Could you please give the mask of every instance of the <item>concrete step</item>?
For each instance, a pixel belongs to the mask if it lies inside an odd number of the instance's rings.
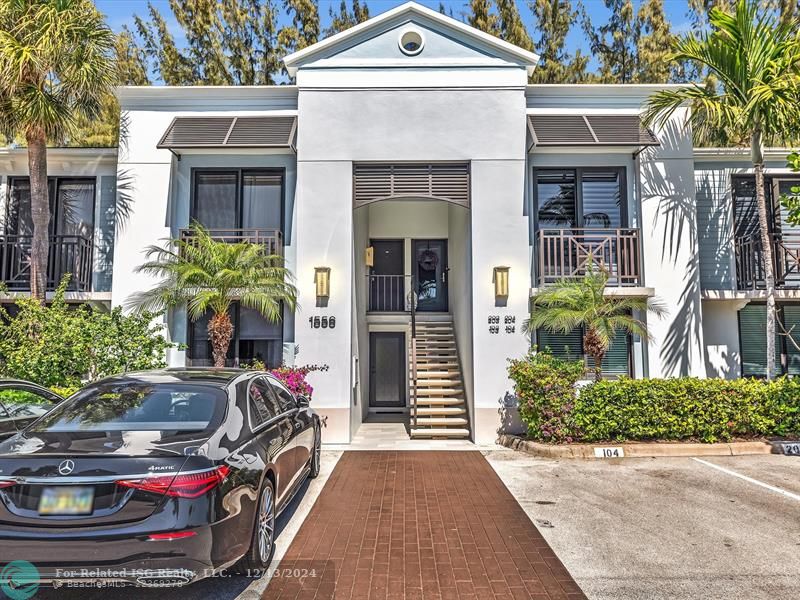
[[[434,407],[411,407],[410,411],[412,415],[416,412],[419,416],[450,415],[461,415],[466,414],[466,409],[459,406],[436,406]]]
[[[425,417],[419,416],[416,421],[416,427],[429,426],[427,427],[446,426],[466,426],[468,422],[466,418],[449,416],[437,417]],[[414,422],[412,418],[412,427],[415,427]]]
[[[435,369],[421,370],[418,367],[417,372],[417,378],[420,379],[430,380],[443,379],[456,379],[460,378],[460,372],[455,368],[447,370],[433,370]]]
[[[420,397],[433,396],[450,396],[463,395],[464,393],[463,389],[459,388],[431,387],[419,387],[415,390],[412,390],[412,396]]]
[[[468,429],[456,428],[445,428],[441,427],[435,428],[416,428],[412,427],[410,432],[411,438],[469,438],[470,433]]]
[[[456,406],[465,404],[465,400],[463,398],[446,397],[442,396],[440,397],[420,397],[415,400],[415,404],[420,408],[430,406]]]
[[[449,387],[461,382],[452,378],[450,379],[441,379],[419,378],[418,376],[417,383],[417,388],[426,387]]]

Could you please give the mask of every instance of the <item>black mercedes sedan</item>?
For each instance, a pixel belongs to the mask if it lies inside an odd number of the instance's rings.
[[[308,398],[296,397],[272,375],[257,371],[183,368],[134,373],[108,378],[87,386],[0,444],[0,564],[25,560],[35,567],[40,584],[110,583],[155,586],[183,585],[231,569],[257,576],[268,567],[274,550],[275,521],[305,480],[320,473],[321,420],[309,407]]]

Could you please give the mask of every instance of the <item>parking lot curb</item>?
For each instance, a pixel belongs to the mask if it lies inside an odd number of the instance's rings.
[[[553,445],[534,442],[515,435],[501,434],[498,439],[498,444],[516,450],[544,458],[574,458],[583,459],[606,458],[680,457],[707,456],[735,456],[768,454],[782,452],[767,441],[753,441],[722,443],[618,443]],[[614,449],[621,450],[618,454],[613,453]]]

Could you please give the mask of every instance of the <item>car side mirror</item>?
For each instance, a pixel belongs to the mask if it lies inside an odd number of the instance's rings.
[[[310,399],[307,397],[302,395],[298,395],[296,399],[297,399],[297,403],[299,407],[304,408],[308,408],[310,405]]]

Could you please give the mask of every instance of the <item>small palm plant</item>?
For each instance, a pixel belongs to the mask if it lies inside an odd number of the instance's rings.
[[[136,271],[164,278],[154,288],[132,295],[127,304],[138,311],[158,311],[186,304],[190,319],[195,321],[210,311],[212,315],[207,326],[215,367],[223,367],[234,329],[229,314],[230,307],[236,300],[245,307],[257,310],[268,320],[276,322],[282,318],[282,307],[284,303],[293,311],[296,306],[297,291],[292,282],[292,273],[285,267],[282,256],[267,254],[263,245],[247,242],[227,243],[214,240],[207,230],[195,223],[192,238],[171,240],[166,248],[151,245],[146,252],[148,261],[138,267]]]
[[[602,378],[602,362],[610,347],[615,334],[620,333],[640,335],[645,340],[651,339],[646,324],[633,316],[634,311],[645,313],[650,312],[658,316],[664,315],[665,309],[660,303],[646,298],[609,295],[604,294],[608,278],[607,271],[601,270],[588,270],[583,277],[578,279],[563,279],[543,289],[535,296],[530,316],[523,324],[523,329],[528,335],[541,328],[554,333],[566,334],[581,327],[585,330],[583,345],[585,354],[593,359],[595,380],[599,382]]]

